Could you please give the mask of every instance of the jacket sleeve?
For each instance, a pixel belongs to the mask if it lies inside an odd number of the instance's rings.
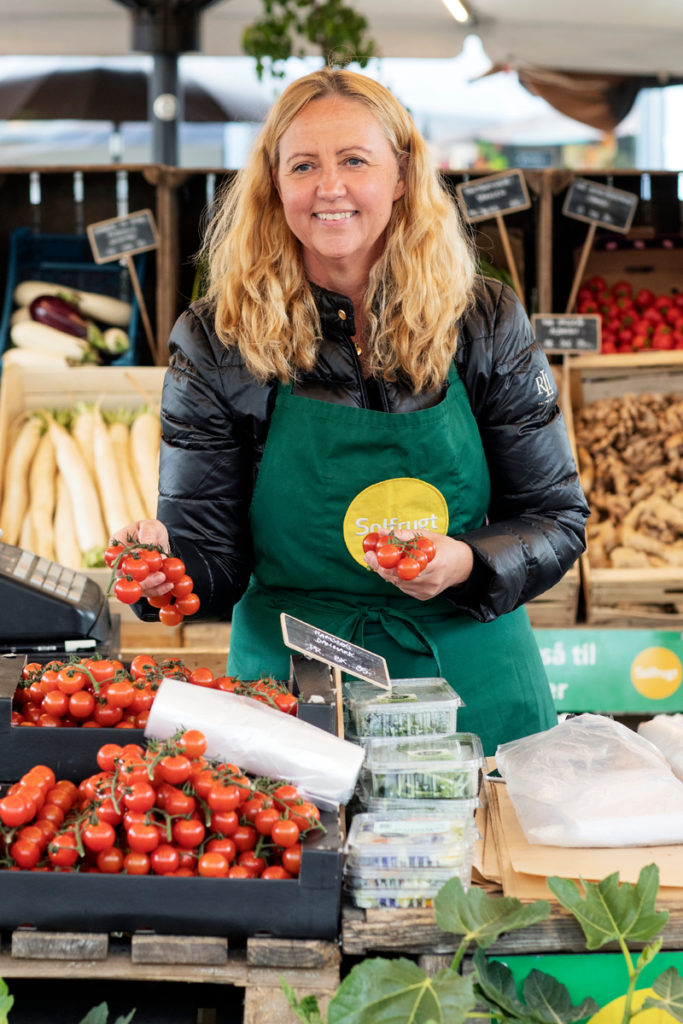
[[[557,403],[557,389],[547,357],[534,338],[531,325],[514,292],[506,286],[487,280],[478,294],[476,310],[461,331],[456,362],[467,389],[484,448],[491,480],[491,497],[486,526],[457,535],[473,549],[475,564],[470,581],[444,593],[454,606],[481,621],[489,621],[524,604],[557,583],[585,548],[585,522],[590,512],[581,488],[565,424]]]
[[[252,559],[248,512],[253,487],[254,441],[228,387],[239,389],[241,369],[238,355],[216,342],[210,324],[191,308],[178,319],[169,341],[170,361],[164,380],[161,408],[162,432],[157,516],[168,528],[172,551],[184,561],[201,601],[199,617],[227,618],[248,583]]]

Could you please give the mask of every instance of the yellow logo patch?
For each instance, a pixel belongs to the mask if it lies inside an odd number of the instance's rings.
[[[441,492],[431,484],[416,478],[402,477],[384,480],[369,486],[359,493],[349,504],[343,523],[344,540],[351,555],[362,566],[366,566],[362,544],[364,536],[371,532],[398,530],[431,530],[441,534],[447,534],[449,522],[447,503]]]
[[[673,651],[663,647],[650,647],[640,652],[633,660],[630,672],[632,684],[639,693],[648,698],[656,700],[666,698],[672,695],[679,687],[683,678],[683,667],[679,658]]]

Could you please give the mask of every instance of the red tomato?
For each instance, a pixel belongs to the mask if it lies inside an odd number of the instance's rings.
[[[300,872],[303,846],[300,842],[290,847],[286,848],[282,851],[281,859],[283,868],[293,876],[298,876]]]
[[[64,693],[70,695],[82,690],[88,681],[87,675],[73,666],[69,666],[60,670],[57,675],[57,681],[58,689]]]
[[[99,870],[103,873],[117,874],[121,872],[124,864],[124,854],[117,846],[111,846],[102,850],[98,854],[96,863]]]
[[[290,879],[294,876],[286,870],[283,865],[273,864],[265,868],[260,875],[260,878],[268,880],[285,880]]]
[[[237,861],[238,865],[246,868],[252,878],[258,878],[266,867],[266,861],[264,857],[256,855],[254,850],[249,849],[238,854]]]
[[[170,591],[161,595],[147,597],[147,599],[150,606],[159,609],[170,604],[173,598],[173,593]]]
[[[140,584],[137,580],[124,576],[117,579],[114,585],[114,593],[118,600],[125,604],[133,604],[140,600],[142,596],[142,588]]]
[[[70,830],[54,837],[48,845],[48,856],[52,864],[57,867],[69,867],[76,863],[79,856],[76,839],[74,832]]]
[[[143,821],[132,821],[126,830],[127,841],[131,851],[136,852],[148,853],[155,849],[160,844],[160,838],[159,833],[155,825],[147,823]]]
[[[421,570],[419,562],[414,558],[410,556],[406,556],[401,558],[396,567],[397,575],[403,580],[411,580],[417,577]]]
[[[150,568],[148,562],[137,552],[132,552],[123,558],[119,566],[123,574],[132,578],[140,582],[147,578],[150,573]]]
[[[383,568],[394,568],[398,563],[401,558],[401,550],[396,544],[385,544],[377,548],[376,553],[378,564]]]
[[[432,539],[422,535],[417,535],[416,542],[418,549],[422,550],[427,555],[428,561],[432,561],[436,554],[436,544]]]
[[[177,610],[187,616],[195,614],[199,610],[200,604],[199,597],[194,591],[183,597],[179,597],[175,603]]]
[[[143,852],[131,851],[125,855],[123,865],[123,871],[128,874],[133,875],[145,875],[150,873],[150,858]]]
[[[156,791],[150,783],[140,781],[125,786],[123,794],[123,802],[126,807],[133,811],[149,811],[154,805],[156,795]]]
[[[129,666],[130,672],[136,679],[146,677],[150,674],[159,674],[159,665],[155,658],[149,655],[138,654],[132,659]]]
[[[136,692],[134,685],[129,679],[123,679],[112,683],[107,687],[106,694],[106,700],[109,705],[116,708],[126,708],[130,706],[135,698]]]
[[[193,580],[189,575],[185,574],[175,581],[173,587],[172,594],[177,597],[185,597],[193,592]]]
[[[162,779],[174,786],[180,785],[189,779],[192,768],[191,761],[185,755],[180,754],[176,755],[167,755],[161,758],[158,764],[160,774]]]
[[[176,605],[167,605],[159,608],[159,621],[163,624],[170,627],[178,625],[181,623],[184,617],[182,612],[178,609]]]
[[[206,738],[200,730],[192,729],[184,732],[179,739],[177,746],[188,757],[192,759],[198,758],[205,753],[207,745]]]
[[[29,820],[30,805],[28,800],[23,796],[17,793],[5,795],[0,801],[0,819],[6,826],[13,827],[20,825]]]
[[[212,671],[210,669],[202,667],[198,667],[191,672],[189,680],[192,684],[209,688],[213,688],[215,678]]]
[[[88,690],[81,690],[71,695],[68,699],[68,709],[73,718],[79,720],[83,720],[90,717],[94,711],[96,703],[94,694]]]
[[[363,537],[362,545],[363,551],[376,550],[380,538],[380,534],[376,532],[370,532]]]
[[[163,875],[170,874],[177,870],[180,858],[178,850],[170,844],[166,843],[162,843],[150,853],[150,862],[152,870],[155,874]]]
[[[104,821],[98,821],[94,823],[89,823],[84,826],[81,831],[81,837],[84,845],[87,849],[100,852],[112,846],[116,838],[115,830],[112,825]]]
[[[116,561],[123,552],[125,547],[123,543],[119,541],[116,541],[105,550],[104,557],[105,565],[110,568],[113,568]]]
[[[38,843],[29,839],[22,838],[14,841],[9,848],[10,855],[14,860],[18,867],[24,869],[31,869],[37,864],[41,856],[41,848]]]
[[[166,579],[174,583],[181,579],[186,573],[185,565],[181,559],[171,556],[163,558],[162,563],[161,570],[164,574]]]
[[[299,829],[296,823],[288,819],[282,819],[273,825],[271,832],[271,838],[275,844],[284,847],[288,847],[293,846],[299,842],[300,836]]]
[[[141,557],[147,562],[150,573],[155,573],[161,571],[164,557],[160,551],[155,549],[141,548],[140,553]]]
[[[270,836],[275,823],[281,820],[281,815],[279,810],[274,807],[264,807],[255,814],[254,825],[256,829],[261,835]]]
[[[196,818],[181,818],[174,821],[172,825],[172,831],[173,841],[180,847],[184,849],[191,849],[200,845],[204,839],[206,830],[202,821]]]
[[[246,850],[253,850],[256,844],[258,836],[256,829],[250,825],[240,825],[231,836],[237,851],[242,852]]]
[[[199,875],[203,877],[227,877],[229,870],[229,863],[226,857],[218,851],[209,851],[202,854],[197,861],[197,870]]]

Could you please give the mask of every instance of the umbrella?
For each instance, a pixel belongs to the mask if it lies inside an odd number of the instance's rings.
[[[0,59],[0,120],[67,119],[108,121],[118,124],[130,121],[148,121],[148,102],[151,74],[142,64],[115,65],[100,62],[96,64],[68,63],[56,66],[47,64],[30,66],[29,61],[21,61],[31,69],[5,73]],[[197,122],[260,121],[268,108],[267,100],[255,92],[251,96],[243,89],[231,89],[222,83],[216,84],[182,73],[182,64],[179,80],[183,98],[183,120]]]

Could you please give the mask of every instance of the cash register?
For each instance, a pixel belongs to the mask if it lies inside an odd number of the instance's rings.
[[[110,648],[112,641],[112,619],[108,600],[99,585],[85,574],[0,540],[0,653],[53,652],[57,655]]]

